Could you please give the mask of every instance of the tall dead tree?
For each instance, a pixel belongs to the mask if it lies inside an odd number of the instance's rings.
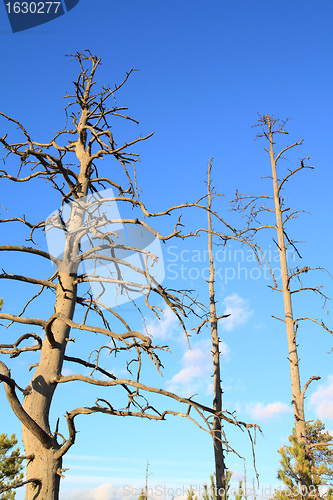
[[[213,240],[212,217],[211,213],[213,192],[211,182],[211,160],[208,166],[208,180],[207,184],[208,190],[207,197],[208,241],[209,263],[209,281],[208,279],[209,292],[210,312],[209,319],[211,331],[212,345],[213,371],[213,383],[214,393],[213,408],[218,413],[222,413],[222,394],[221,379],[220,356],[220,342],[218,332],[218,320],[223,318],[217,316],[216,308],[215,289],[215,274],[213,252]],[[214,417],[213,429],[214,431],[213,437],[215,464],[216,490],[216,496],[217,500],[224,500],[226,497],[226,470],[223,447],[222,421],[218,417]]]
[[[301,257],[294,240],[287,232],[287,223],[297,217],[298,211],[286,207],[282,192],[286,182],[290,180],[299,172],[313,167],[305,164],[306,158],[302,159],[299,166],[289,171],[281,180],[277,172],[277,163],[283,159],[283,155],[288,151],[302,144],[302,140],[286,146],[277,154],[275,150],[276,137],[281,134],[289,134],[285,129],[286,121],[282,122],[270,115],[264,115],[259,118],[258,126],[263,129],[256,138],[266,138],[269,147],[264,150],[269,154],[273,188],[273,195],[255,196],[244,196],[239,193],[234,201],[236,208],[248,213],[249,211],[247,226],[249,238],[262,229],[272,229],[276,232],[277,242],[273,239],[276,244],[279,254],[281,274],[281,286],[279,286],[278,281],[271,271],[274,284],[271,288],[282,293],[284,306],[284,318],[273,317],[285,323],[287,336],[293,411],[297,438],[300,445],[300,460],[308,460],[308,455],[304,406],[305,393],[312,381],[319,380],[320,376],[313,376],[301,387],[299,363],[296,337],[300,322],[308,320],[321,326],[328,332],[332,333],[322,321],[311,317],[295,317],[292,305],[292,295],[302,292],[313,292],[320,295],[326,302],[327,298],[319,286],[303,285],[302,278],[310,271],[324,269],[306,266],[291,268],[288,264],[288,248],[292,249],[293,254]],[[260,225],[259,218],[265,212],[275,215],[275,223]],[[300,471],[299,482],[306,487]]]
[[[279,128],[273,130],[272,126],[277,121],[272,121],[270,116],[266,115],[264,119],[267,125],[268,131],[267,135],[269,142],[269,151],[272,173],[274,202],[276,221],[276,228],[280,261],[283,299],[284,303],[285,321],[289,355],[291,384],[292,392],[292,401],[294,412],[296,431],[299,442],[306,446],[306,430],[304,412],[304,398],[302,395],[298,359],[296,339],[296,330],[292,307],[290,281],[291,279],[287,263],[287,249],[288,241],[286,241],[283,216],[282,200],[280,196],[282,187],[285,182],[279,183],[277,176],[277,162],[284,152],[296,146],[301,144],[301,141],[292,145],[288,146],[276,156],[274,149],[274,135],[284,131]],[[302,271],[296,270],[298,276]],[[301,167],[306,168],[302,164]]]
[[[210,329],[212,345],[213,376],[213,390],[214,394],[213,407],[217,414],[213,419],[213,432],[212,436],[214,449],[215,476],[216,500],[222,500],[226,498],[226,467],[223,446],[229,449],[225,434],[222,428],[222,422],[218,415],[222,413],[222,389],[220,359],[220,341],[218,333],[218,321],[223,318],[230,316],[228,315],[218,316],[217,312],[215,294],[215,276],[213,246],[213,235],[218,236],[219,240],[225,244],[229,237],[213,230],[212,221],[212,217],[216,218],[221,222],[221,217],[213,211],[212,204],[214,193],[211,181],[211,174],[212,160],[210,160],[208,166],[207,195],[203,198],[207,198],[207,206],[200,205],[199,201],[195,206],[202,208],[207,211],[207,217],[208,229],[198,229],[194,234],[197,236],[202,231],[207,233],[207,241],[209,261],[209,276],[208,283],[209,311],[197,330],[197,334],[205,324],[210,324]],[[231,228],[231,234],[237,232]]]
[[[101,413],[114,416],[132,416],[163,421],[167,415],[181,415],[197,423],[200,428],[213,432],[208,416],[216,416],[238,426],[250,428],[226,412],[222,412],[156,387],[143,384],[140,377],[143,358],[149,358],[159,372],[162,367],[158,354],[167,346],[157,346],[142,326],[126,319],[116,305],[127,300],[142,316],[141,309],[134,304],[137,297],[144,297],[144,307],[159,318],[160,310],[154,303],[154,297],[171,308],[186,332],[183,319],[193,308],[191,301],[186,302],[185,293],[167,289],[159,284],[153,266],[159,266],[159,260],[152,241],[163,242],[180,234],[179,219],[170,234],[162,235],[148,223],[151,218],[170,214],[171,209],[151,214],[137,196],[135,164],[138,158],[129,148],[151,136],[142,137],[117,145],[109,121],[115,118],[135,121],[125,114],[126,108],[117,105],[115,95],[128,79],[130,71],[121,84],[113,88],[103,87],[97,92],[94,80],[101,59],[86,52],[73,55],[80,68],[79,76],[74,83],[75,93],[68,96],[71,123],[46,143],[36,142],[22,124],[4,113],[0,113],[9,128],[13,125],[23,136],[23,140],[10,141],[7,133],[1,134],[0,142],[6,150],[5,167],[0,170],[1,182],[37,183],[35,189],[46,189],[38,181],[45,180],[56,190],[60,208],[47,219],[34,224],[23,216],[5,217],[0,221],[4,227],[20,224],[31,245],[4,244],[0,246],[0,252],[37,259],[54,265],[52,273],[34,261],[29,266],[30,273],[23,274],[3,269],[0,278],[24,286],[31,286],[35,291],[18,315],[3,310],[0,319],[7,322],[8,329],[1,333],[6,340],[0,344],[0,353],[15,358],[27,352],[35,354],[35,363],[30,367],[34,374],[20,374],[27,382],[25,388],[20,387],[6,364],[0,360],[0,379],[3,383],[9,405],[21,423],[27,461],[26,500],[55,500],[59,498],[60,479],[63,475],[63,458],[74,443],[76,435],[75,420],[77,416]],[[59,423],[51,430],[50,413],[55,392],[64,384],[78,381],[102,388],[122,387],[126,401],[121,407],[111,394],[104,392],[93,405],[74,408],[66,412],[67,438],[59,432]],[[153,408],[144,396],[148,393],[160,394],[186,405],[185,412]],[[124,366],[128,368],[129,378],[120,378],[102,365],[104,352],[124,357]],[[99,347],[88,357],[78,344],[72,344],[74,330],[100,339]],[[8,341],[13,331],[10,325],[28,325],[29,331]],[[45,295],[48,299],[35,309],[41,317],[25,316]],[[63,376],[63,368],[69,366],[78,373]],[[48,237],[49,249],[44,250],[36,243],[45,244],[44,233]],[[115,206],[121,205],[128,216],[120,217]],[[54,304],[54,309],[50,316],[45,304]],[[83,367],[91,369],[90,376],[80,373]],[[103,158],[109,158],[108,165],[101,166]],[[194,418],[194,414],[203,419],[200,425]],[[74,355],[67,353],[73,345]],[[9,264],[15,267],[17,259]],[[122,232],[127,231],[128,239]]]
[[[207,194],[201,198],[195,204],[188,203],[183,206],[197,208],[205,211],[207,215],[207,228],[198,228],[194,232],[184,236],[184,238],[190,236],[197,236],[202,232],[207,234],[207,240],[209,263],[209,270],[208,289],[209,305],[208,312],[203,315],[203,319],[196,331],[197,335],[205,325],[210,325],[210,331],[212,344],[213,384],[213,392],[214,394],[213,405],[216,414],[213,418],[213,431],[212,435],[214,450],[215,476],[215,494],[217,500],[225,500],[227,493],[227,489],[228,477],[224,454],[224,450],[235,453],[239,456],[229,444],[222,423],[222,419],[217,416],[223,413],[222,398],[223,391],[221,378],[220,347],[220,340],[218,330],[218,322],[230,316],[230,314],[218,315],[217,310],[217,301],[215,295],[215,272],[214,263],[213,240],[215,238],[218,245],[225,245],[229,241],[246,245],[250,248],[258,262],[260,263],[261,248],[256,244],[247,238],[248,228],[243,231],[237,230],[233,227],[222,217],[220,213],[213,209],[213,202],[214,196],[221,196],[212,185],[211,170],[212,172],[212,159],[208,162],[207,183]],[[255,470],[258,478],[255,463],[254,448],[252,448]],[[219,229],[213,229],[213,222],[218,223]],[[255,426],[260,432],[260,428]],[[204,199],[207,203],[203,204]]]

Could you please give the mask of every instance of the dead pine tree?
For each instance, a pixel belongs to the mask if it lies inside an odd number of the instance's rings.
[[[149,461],[147,460],[146,470],[145,479],[145,489],[142,489],[139,497],[138,500],[148,500],[151,498],[148,494],[149,489],[148,486],[148,477],[153,473],[149,473]]]
[[[208,162],[207,183],[207,194],[201,198],[195,203],[189,203],[185,204],[186,207],[199,208],[205,211],[207,216],[207,228],[200,228],[189,234],[183,237],[197,236],[201,233],[207,233],[207,242],[209,262],[209,270],[208,289],[209,305],[208,312],[202,315],[202,321],[199,326],[195,330],[198,335],[203,327],[209,324],[212,344],[213,384],[213,390],[214,394],[213,405],[216,414],[213,418],[212,433],[214,452],[216,500],[225,500],[227,488],[227,469],[225,461],[224,450],[238,454],[229,444],[219,415],[223,414],[222,396],[223,392],[221,377],[220,346],[220,340],[218,330],[218,322],[230,316],[229,314],[223,315],[218,315],[217,310],[217,303],[215,295],[215,275],[213,245],[213,239],[216,239],[217,244],[224,245],[229,241],[246,245],[251,249],[259,264],[261,251],[259,246],[247,238],[248,229],[241,231],[234,229],[213,207],[213,202],[214,196],[222,196],[217,193],[212,185],[211,170],[212,172],[212,159]],[[252,445],[254,467],[256,471],[253,443],[250,433],[249,435]],[[253,423],[249,428],[257,429],[261,432],[260,428]],[[218,229],[213,229],[213,222],[218,225]],[[206,200],[207,204],[203,204],[203,200]]]
[[[298,359],[296,339],[296,328],[292,308],[292,304],[290,284],[290,275],[287,262],[287,246],[289,242],[286,241],[284,225],[286,221],[283,220],[283,208],[281,205],[281,189],[284,182],[279,184],[277,176],[277,162],[284,152],[302,143],[300,141],[286,148],[277,155],[274,153],[274,134],[284,132],[280,127],[275,130],[272,127],[277,123],[273,118],[273,124],[270,116],[266,115],[264,119],[267,124],[269,145],[269,153],[272,171],[273,191],[276,220],[276,228],[281,271],[282,288],[285,316],[285,321],[288,345],[292,394],[292,398],[297,436],[300,443],[305,447],[306,445],[306,430],[304,412],[304,398],[302,395]],[[301,168],[306,168],[302,163]],[[301,271],[297,271],[299,276]]]
[[[193,303],[184,292],[165,288],[159,284],[153,266],[159,266],[159,256],[150,249],[149,241],[163,242],[180,235],[179,218],[168,235],[162,234],[150,224],[151,219],[170,214],[171,209],[151,214],[137,195],[135,166],[138,156],[130,148],[151,136],[137,138],[118,145],[110,122],[121,119],[137,122],[125,114],[126,108],[119,106],[114,97],[133,71],[128,73],[122,83],[113,87],[96,88],[95,75],[101,60],[87,51],[72,56],[79,66],[79,73],[74,83],[74,93],[67,96],[71,123],[45,143],[36,141],[22,123],[4,113],[0,115],[9,130],[0,136],[0,141],[6,152],[0,178],[2,183],[34,185],[37,195],[46,189],[54,188],[60,208],[45,220],[36,223],[21,215],[0,219],[1,227],[21,227],[23,244],[0,245],[0,252],[28,259],[24,275],[14,270],[19,258],[9,263],[13,270],[3,269],[0,278],[18,286],[16,297],[20,297],[21,286],[33,290],[27,303],[15,315],[3,309],[0,318],[8,329],[2,331],[0,354],[14,358],[24,355],[34,356],[30,369],[19,373],[20,380],[25,380],[25,388],[17,383],[17,371],[21,365],[13,362],[12,372],[4,361],[0,361],[0,375],[10,407],[21,423],[26,458],[26,500],[58,500],[61,478],[64,472],[63,458],[76,441],[76,418],[82,415],[103,414],[111,416],[129,416],[163,421],[167,415],[178,415],[188,418],[211,434],[212,428],[208,416],[215,415],[217,411],[195,401],[141,382],[142,363],[151,363],[159,372],[163,366],[158,355],[168,347],[155,345],[144,327],[144,315],[135,300],[142,296],[145,311],[160,317],[161,310],[153,301],[164,302],[173,312],[187,334],[183,318],[193,311]],[[100,390],[101,394],[94,403],[69,409],[62,420],[53,427],[50,417],[55,392],[66,384],[83,382]],[[128,378],[120,378],[108,369],[105,353],[121,358],[128,373]],[[115,307],[125,299],[137,312],[140,322],[125,318],[123,311]],[[165,408],[166,397],[185,404],[186,411],[169,410]],[[146,400],[149,393],[162,395],[163,408],[156,409]],[[240,427],[246,426],[224,411],[218,417]],[[123,398],[113,396],[112,387],[123,391]],[[125,217],[120,217],[115,206],[124,206]],[[45,249],[45,235],[50,238],[51,247]],[[84,348],[91,343],[95,346],[89,354]],[[71,374],[63,375],[63,369],[70,366]],[[79,338],[74,345],[73,332],[77,332]],[[28,331],[17,334],[12,325],[20,332],[26,327]],[[122,234],[126,229],[130,242]],[[30,189],[25,204],[32,196]],[[136,260],[129,260],[134,253]],[[10,141],[12,132],[16,138]]]
[[[284,318],[273,317],[285,323],[286,327],[292,396],[292,402],[297,439],[300,447],[299,454],[299,484],[303,487],[307,487],[306,473],[302,476],[302,470],[306,470],[310,461],[308,450],[304,404],[305,393],[312,381],[319,380],[320,376],[312,376],[301,388],[299,361],[297,349],[297,331],[301,322],[306,320],[316,323],[332,334],[323,321],[310,317],[295,317],[293,310],[293,302],[292,298],[294,294],[304,292],[312,292],[319,295],[326,301],[327,298],[319,286],[304,285],[302,280],[309,271],[319,270],[324,271],[321,267],[311,268],[307,266],[297,266],[291,269],[288,264],[288,250],[292,249],[294,255],[301,257],[293,239],[287,232],[287,223],[297,217],[298,211],[286,207],[282,192],[287,181],[291,180],[298,173],[306,169],[315,168],[304,163],[308,158],[301,159],[299,166],[289,171],[281,180],[278,175],[278,163],[283,159],[283,155],[290,150],[302,144],[303,140],[296,142],[285,147],[279,152],[274,151],[277,138],[280,134],[289,134],[285,129],[286,121],[281,121],[269,115],[260,116],[257,126],[263,130],[257,134],[257,138],[265,138],[269,146],[264,150],[269,154],[273,188],[273,195],[251,196],[244,196],[237,192],[236,197],[233,201],[234,209],[243,211],[248,217],[247,223],[248,237],[252,238],[257,232],[263,229],[271,229],[275,231],[277,240],[273,239],[278,249],[281,273],[281,286],[279,286],[277,280],[271,271],[274,284],[271,288],[282,293],[284,306]],[[275,214],[275,222],[261,225],[259,219],[264,213]]]
[[[213,383],[214,393],[213,408],[218,413],[222,413],[222,394],[221,379],[219,335],[218,334],[218,320],[223,318],[217,316],[214,284],[215,282],[215,274],[213,254],[213,242],[212,219],[212,213],[211,215],[213,192],[211,182],[211,159],[208,166],[208,179],[207,183],[208,191],[207,196],[208,242],[209,264],[209,281],[208,279],[209,293],[210,311],[209,320],[211,332],[212,344],[213,374]],[[216,416],[213,422],[213,437],[215,464],[216,492],[216,496],[217,500],[225,500],[226,496],[226,470],[224,454],[222,442],[223,442],[222,427],[221,419]]]
[[[217,316],[214,282],[215,284],[215,275],[213,249],[213,235],[217,236],[221,240],[225,243],[228,238],[225,234],[220,234],[213,230],[212,223],[212,217],[216,217],[220,221],[224,222],[217,213],[213,211],[212,204],[214,193],[211,182],[211,178],[212,158],[208,165],[207,195],[202,198],[193,204],[186,204],[186,206],[201,208],[207,212],[207,229],[200,228],[186,236],[198,236],[200,232],[207,232],[207,241],[209,261],[209,276],[208,283],[209,311],[202,316],[203,320],[195,331],[199,334],[204,325],[210,324],[210,329],[212,345],[213,379],[213,388],[214,394],[213,407],[217,414],[213,417],[212,436],[214,451],[215,477],[215,494],[217,500],[224,500],[226,497],[226,467],[223,446],[225,445],[229,451],[230,449],[222,428],[221,418],[218,417],[223,413],[222,404],[222,391],[220,357],[220,341],[218,333],[218,320],[229,316],[230,315]],[[207,197],[207,205],[202,205],[201,201]],[[231,234],[237,232],[231,229]]]

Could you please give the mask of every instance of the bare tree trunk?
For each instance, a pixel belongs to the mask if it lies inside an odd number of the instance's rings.
[[[56,384],[51,381],[61,373],[63,359],[69,331],[67,324],[58,319],[53,322],[51,333],[57,346],[52,346],[49,340],[45,338],[38,367],[31,382],[31,392],[24,398],[23,408],[31,417],[51,438],[52,434],[49,424],[49,412]],[[54,444],[49,450],[22,424],[22,432],[26,456],[35,456],[27,464],[27,479],[38,477],[42,482],[41,486],[37,487],[39,495],[35,496],[36,488],[31,484],[26,487],[26,500],[32,500],[37,497],[49,500],[59,500],[59,485],[61,470],[62,458],[56,456],[59,446],[53,437]],[[63,286],[58,288],[55,312],[60,313],[72,320],[75,303],[75,293],[74,278],[69,274],[62,273],[59,277]]]
[[[211,177],[211,160],[208,167],[208,208],[207,212],[208,216],[208,241],[209,263],[209,278],[208,282],[209,286],[210,310],[210,319],[212,343],[213,371],[213,378],[214,396],[213,407],[216,412],[220,413],[222,410],[222,394],[220,368],[220,361],[219,340],[217,326],[217,320],[215,294],[214,286],[215,278],[215,274],[213,258],[212,243],[212,232],[211,211],[212,200]],[[225,466],[222,442],[222,432],[221,419],[215,415],[213,423],[213,436],[215,463],[216,487],[217,491],[216,496],[217,500],[221,500],[225,499],[225,489],[226,485],[225,480],[226,467]]]
[[[276,226],[281,269],[283,296],[284,300],[285,320],[287,335],[289,355],[292,394],[292,402],[294,410],[295,425],[297,438],[299,442],[306,448],[306,428],[304,414],[304,401],[301,389],[297,350],[295,324],[292,310],[291,293],[289,285],[289,276],[287,262],[287,256],[282,217],[282,212],[279,194],[276,167],[276,160],[274,152],[274,146],[272,124],[269,115],[265,116],[268,126],[268,137],[270,145],[270,156],[272,172],[276,220],[277,226]]]
[[[41,481],[41,485],[37,487],[39,492],[36,496],[36,487],[32,484],[27,485],[25,500],[32,500],[39,498],[50,500],[59,500],[59,483],[62,476],[62,457],[57,453],[60,447],[57,442],[57,435],[52,433],[49,424],[49,414],[54,392],[57,384],[53,381],[61,374],[70,328],[67,323],[57,316],[62,316],[69,320],[73,319],[77,295],[77,286],[75,282],[78,264],[74,262],[80,251],[77,234],[84,224],[85,211],[80,205],[74,202],[72,206],[62,265],[59,271],[58,281],[60,285],[57,290],[54,314],[50,319],[46,328],[46,338],[43,344],[39,363],[30,385],[31,390],[24,398],[23,408],[40,427],[49,435],[53,442],[49,450],[22,424],[23,440],[26,456],[33,455],[33,459],[27,463],[27,479],[38,477]],[[79,138],[76,153],[80,163],[80,177],[81,181],[79,198],[84,198],[87,194],[86,164],[83,156],[78,152],[80,139]]]
[[[33,460],[28,462],[27,467],[27,480],[31,479],[36,477],[41,480],[41,484],[28,483],[26,487],[25,500],[34,500],[40,498],[50,500],[58,500],[62,467],[62,458],[56,459],[55,456],[55,450],[53,449],[46,450],[36,438],[23,426],[22,428],[23,438],[25,450],[29,450],[35,454]]]
[[[149,466],[149,462],[147,459],[146,473],[145,490],[145,500],[148,500],[148,476]]]
[[[248,495],[247,494],[247,481],[246,466],[245,459],[244,461],[244,499],[247,500]],[[254,483],[253,481],[253,485],[254,487]]]

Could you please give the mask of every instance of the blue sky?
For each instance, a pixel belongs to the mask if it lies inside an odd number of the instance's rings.
[[[255,141],[257,113],[292,118],[288,124],[290,142],[304,138],[302,148],[290,155],[290,163],[280,163],[283,170],[299,163],[299,158],[310,156],[316,171],[306,171],[288,185],[285,193],[293,207],[307,211],[289,229],[295,239],[301,241],[302,265],[321,266],[331,271],[332,239],[331,207],[332,161],[330,151],[332,132],[332,5],[330,1],[257,2],[187,1],[82,0],[68,14],[42,26],[13,35],[3,6],[0,17],[1,111],[21,121],[37,140],[45,141],[64,125],[63,95],[71,90],[78,67],[63,55],[86,49],[101,56],[103,64],[97,75],[99,83],[114,85],[132,68],[138,69],[119,93],[119,101],[140,124],[114,124],[119,137],[129,139],[155,131],[154,136],[135,148],[142,155],[138,170],[138,181],[146,204],[152,211],[195,199],[204,194],[208,159],[214,157],[213,171],[214,185],[227,197],[216,201],[216,208],[234,220],[225,201],[232,197],[236,189],[253,195],[270,190],[270,182],[259,178],[269,175],[269,164],[263,141]],[[258,473],[262,485],[276,484],[277,450],[287,440],[293,421],[290,405],[289,371],[284,325],[270,318],[282,312],[282,298],[267,287],[268,281],[246,257],[230,245],[230,253],[215,262],[219,271],[216,287],[221,313],[230,312],[232,316],[221,325],[224,395],[226,409],[238,411],[239,418],[261,424],[265,438],[258,436],[256,448]],[[157,423],[114,418],[82,416],[79,421],[77,442],[65,459],[65,466],[70,468],[62,485],[63,500],[132,498],[121,492],[124,485],[139,487],[144,484],[146,461],[150,462],[150,484],[173,488],[206,482],[213,471],[213,452],[210,438],[191,423],[173,418]],[[151,331],[161,342],[170,344],[173,353],[164,357],[165,367],[163,379],[147,372],[152,384],[161,384],[185,394],[198,392],[202,401],[211,403],[208,329],[193,340],[190,352],[174,318],[167,313],[159,326],[150,320]],[[333,430],[333,374],[329,352],[333,338],[318,328],[305,326],[299,334],[302,384],[312,375],[320,375],[323,379],[310,387],[306,405],[307,419],[321,417],[329,430]],[[201,239],[181,244],[177,241],[164,249],[165,285],[194,288],[205,301],[205,282],[197,277],[208,264],[204,260],[205,241]],[[14,214],[31,214],[31,219],[43,219],[58,207],[58,199],[46,188],[37,196],[33,185],[24,187],[2,182],[0,203]],[[75,403],[92,404],[95,392],[78,384],[71,392],[67,388],[56,398],[54,419]],[[227,428],[229,442],[246,459],[249,483],[253,478],[250,444],[243,433]],[[295,304],[298,311],[327,319],[320,302],[307,295]],[[19,426],[4,401],[0,417],[1,432],[20,434]],[[2,280],[0,291],[8,311],[15,312],[17,297],[13,287]],[[243,472],[243,462],[228,454],[227,463],[237,480]],[[318,273],[312,277],[314,283],[324,285],[328,296],[333,296],[332,283],[324,273]],[[28,263],[2,256],[2,267],[17,271]],[[268,234],[260,240],[265,250],[276,256],[273,242]],[[186,222],[190,227],[204,219],[187,215]],[[28,362],[19,357],[19,378]],[[6,132],[6,123],[1,121],[1,136]],[[19,238],[14,230],[9,238]],[[163,222],[163,229],[171,226]]]

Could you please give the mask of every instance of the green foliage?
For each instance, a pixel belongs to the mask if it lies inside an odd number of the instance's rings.
[[[194,493],[192,489],[192,485],[188,491],[187,490],[188,495],[186,500],[198,500],[197,496],[194,496]]]
[[[232,476],[232,472],[227,470],[225,483],[226,487],[226,500],[230,497],[229,496],[230,483]]]
[[[214,475],[211,475],[210,477],[211,483],[210,487],[211,493],[209,496],[207,484],[204,484],[204,489],[203,500],[216,500],[215,487],[214,479]]]
[[[324,485],[331,486],[333,479],[333,449],[325,443],[333,443],[333,437],[325,430],[325,426],[319,419],[314,422],[306,424],[307,436],[307,442],[309,450],[309,454],[306,458],[305,450],[303,446],[298,443],[295,428],[289,438],[290,445],[282,447],[279,451],[281,455],[280,463],[281,467],[278,471],[278,478],[286,485],[284,490],[275,490],[274,497],[275,500],[281,500],[307,498],[314,498],[319,496],[319,486]],[[333,489],[329,489],[325,494],[326,500],[333,500]],[[301,493],[303,490],[303,497]]]
[[[144,490],[142,489],[139,497],[138,500],[146,500],[146,496]]]
[[[235,494],[235,500],[241,500],[243,496],[244,492],[242,486],[243,483],[241,479],[239,482],[238,492],[236,493]]]
[[[313,470],[312,474],[316,476],[322,480],[317,484],[327,484],[333,481],[333,447],[324,445],[322,446],[314,446],[320,443],[333,443],[333,438],[325,429],[325,425],[320,420],[316,420],[312,425],[307,424],[307,433],[308,439],[311,449],[311,454],[315,467]]]
[[[209,489],[206,483],[205,485],[204,483],[203,488],[204,492],[203,493],[202,500],[216,500],[215,484],[214,479],[214,475],[211,475],[210,478],[211,483]],[[231,471],[227,471],[225,485],[226,483],[226,499],[224,500],[228,500],[229,496],[228,494],[230,487],[230,481],[232,476],[232,472]],[[186,500],[198,500],[197,496],[194,496],[194,493],[191,486],[191,488],[187,491],[188,495],[188,496]],[[236,500],[241,500],[241,496],[238,498],[237,496]]]
[[[23,474],[20,472],[23,468],[22,464],[23,458],[20,457],[20,452],[19,448],[12,450],[18,444],[14,434],[9,439],[6,434],[0,434],[0,493],[3,487],[17,484],[23,480]],[[9,490],[1,494],[1,500],[11,500],[15,498],[15,490]]]

